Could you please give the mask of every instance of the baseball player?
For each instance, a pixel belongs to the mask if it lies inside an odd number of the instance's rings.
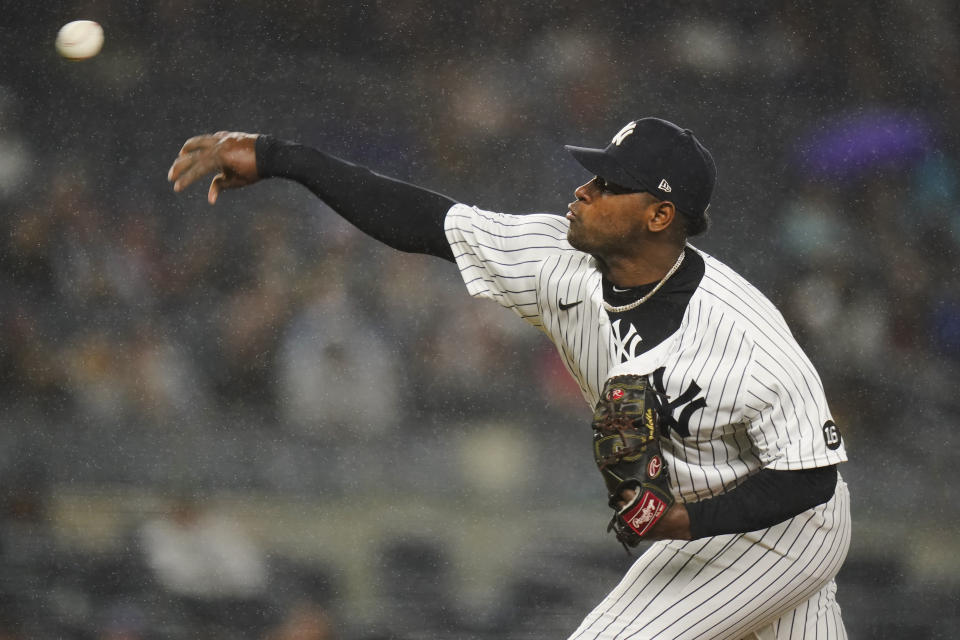
[[[213,204],[221,192],[273,176],[297,180],[366,234],[402,251],[428,253],[456,263],[470,295],[490,299],[511,310],[551,339],[594,414],[595,460],[607,483],[606,497],[613,511],[610,527],[627,547],[654,540],[621,581],[569,637],[577,639],[785,639],[846,638],[833,580],[846,555],[850,539],[849,494],[836,466],[847,459],[839,428],[832,419],[819,376],[772,303],[736,272],[687,242],[706,228],[716,172],[712,156],[692,132],[658,118],[641,118],[621,128],[605,148],[567,147],[576,160],[595,177],[578,188],[565,216],[546,214],[511,215],[486,211],[344,161],[315,149],[262,135],[223,132],[188,139],[167,174],[178,192],[206,174],[215,173],[207,198]]]

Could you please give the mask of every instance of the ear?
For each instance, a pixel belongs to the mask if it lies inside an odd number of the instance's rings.
[[[661,232],[669,228],[675,220],[677,213],[675,206],[671,201],[664,200],[655,202],[650,205],[652,209],[652,216],[649,220],[648,227],[651,232]]]

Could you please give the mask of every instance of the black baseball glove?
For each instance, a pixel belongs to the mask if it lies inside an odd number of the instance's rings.
[[[608,492],[608,503],[615,513],[607,529],[615,531],[617,539],[626,547],[635,547],[675,501],[670,489],[669,473],[660,448],[660,418],[666,405],[644,375],[623,375],[608,379],[595,409],[592,425],[594,432],[593,444],[595,463],[603,476]],[[622,501],[621,492],[632,488],[636,495],[622,508],[618,503]]]

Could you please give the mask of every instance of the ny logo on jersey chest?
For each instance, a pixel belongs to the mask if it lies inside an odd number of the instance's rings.
[[[613,341],[614,357],[617,362],[625,362],[636,357],[640,354],[643,340],[632,323],[626,323],[626,330],[622,326],[622,320],[619,319],[612,323],[613,333]]]
[[[705,398],[697,396],[702,390],[695,380],[691,380],[685,391],[680,396],[667,402],[661,417],[661,425],[664,435],[669,435],[669,429],[673,428],[681,437],[690,437],[689,422],[695,412],[704,408],[707,404]],[[661,367],[653,372],[653,386],[661,394],[666,396],[663,378],[665,371],[665,367]],[[676,415],[676,409],[683,407],[680,411],[679,416]]]

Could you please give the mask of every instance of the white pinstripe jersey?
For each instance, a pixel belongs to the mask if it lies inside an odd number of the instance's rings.
[[[679,500],[694,501],[725,492],[759,469],[791,470],[832,465],[846,460],[845,449],[832,420],[819,376],[773,304],[742,277],[716,259],[689,246],[683,267],[637,312],[609,315],[602,307],[603,296],[617,296],[610,283],[605,283],[593,257],[572,248],[567,241],[568,220],[549,214],[506,215],[457,204],[446,215],[445,232],[470,295],[494,300],[545,333],[552,341],[592,410],[608,377],[625,373],[650,374],[656,387],[667,394],[674,412],[662,451],[670,466],[673,489]]]

